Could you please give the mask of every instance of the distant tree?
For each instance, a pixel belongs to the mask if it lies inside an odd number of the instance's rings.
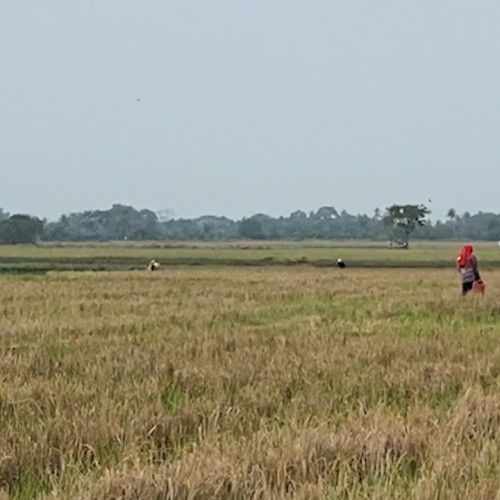
[[[43,231],[44,222],[37,218],[22,214],[16,214],[6,219],[2,220],[0,223],[0,243],[7,244],[22,244],[35,243]]]
[[[161,226],[154,211],[144,209],[139,211],[129,206],[115,204],[108,210],[92,210],[61,216],[58,221],[47,224],[42,238],[47,241],[99,241],[122,240],[154,240],[161,237]]]
[[[173,219],[175,214],[173,210],[171,209],[165,208],[156,212],[157,218],[159,222],[166,222]]]
[[[146,209],[141,211],[129,206],[116,204],[107,210],[91,210],[63,215],[59,220],[44,224],[42,239],[46,241],[93,241],[128,240],[168,240],[191,241],[199,240],[226,241],[241,238],[260,240],[294,240],[299,241],[308,239],[353,240],[383,240],[389,232],[393,240],[406,245],[410,237],[416,240],[447,240],[500,241],[500,214],[480,212],[471,215],[468,211],[459,216],[454,208],[447,211],[447,220],[431,222],[425,219],[430,212],[424,205],[395,205],[382,214],[377,208],[370,216],[362,214],[354,215],[344,210],[338,212],[334,207],[324,206],[308,213],[298,210],[285,217],[274,217],[261,213],[237,222],[225,217],[206,215],[192,219],[176,219],[167,211],[158,214]],[[11,223],[2,226],[2,241],[12,241]],[[0,209],[0,222],[9,218],[5,211]]]
[[[315,215],[315,217],[320,219],[323,220],[330,220],[335,218],[339,216],[339,214],[337,211],[334,207],[326,206],[322,206],[324,207],[319,208]]]
[[[280,239],[281,235],[280,229],[282,224],[281,224],[280,220],[266,214],[259,213],[252,216],[251,219],[259,222],[261,229],[261,237],[253,239],[265,239],[276,240]]]
[[[296,210],[287,217],[280,218],[280,232],[283,239],[294,240],[302,240],[307,238],[309,221],[307,213],[301,210]]]
[[[239,234],[243,239],[261,240],[265,239],[265,237],[262,226],[261,222],[255,217],[245,218],[240,222],[239,227]]]
[[[459,219],[458,213],[457,212],[454,208],[450,208],[447,213],[447,217],[449,220],[450,225],[451,223],[453,238],[456,239],[457,233],[457,223]]]
[[[500,218],[496,216],[496,218],[490,220],[487,225],[487,239],[491,241],[500,241]]]
[[[0,221],[4,220],[9,218],[10,216],[8,212],[4,211],[4,209],[0,208]]]
[[[297,210],[290,214],[289,218],[292,220],[300,221],[304,221],[307,220],[307,215],[304,211],[300,210]]]
[[[396,236],[407,248],[409,245],[410,235],[414,232],[417,227],[426,225],[426,216],[432,212],[424,205],[399,205],[395,204],[387,208],[384,218],[384,222],[387,228],[390,230],[392,237]]]

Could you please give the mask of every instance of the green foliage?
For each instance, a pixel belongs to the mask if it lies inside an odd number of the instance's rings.
[[[175,380],[169,380],[164,386],[161,392],[160,398],[165,409],[169,411],[174,411],[181,407],[184,401],[185,396],[181,388]]]
[[[266,238],[263,231],[261,222],[257,218],[253,217],[248,219],[244,218],[239,225],[239,234],[243,239],[262,240]]]
[[[38,238],[42,233],[44,223],[40,219],[26,215],[20,214],[16,214],[0,222],[0,243],[7,244],[20,244],[35,243]]]
[[[410,236],[418,226],[424,227],[426,223],[426,216],[432,212],[424,205],[399,205],[395,204],[386,209],[386,213],[384,217],[384,223],[391,233],[391,236],[400,239],[407,247]]]
[[[339,211],[333,206],[322,206],[316,211],[305,212],[298,209],[287,216],[274,217],[260,213],[238,221],[223,217],[207,215],[191,219],[174,219],[170,212],[162,211],[157,214],[150,210],[115,204],[108,210],[93,210],[62,215],[59,220],[45,223],[42,232],[36,232],[36,238],[23,236],[22,240],[31,242],[39,238],[44,241],[76,242],[97,241],[229,241],[238,239],[285,241],[320,240],[361,240],[384,241],[389,235],[391,239],[407,245],[410,237],[415,240],[500,241],[500,214],[480,212],[472,215],[468,212],[460,214],[453,208],[448,210],[445,220],[430,221],[426,219],[430,212],[424,205],[394,205],[386,209],[384,214],[377,207],[372,215],[360,214],[354,215],[344,210]],[[20,241],[18,237],[13,237],[14,228],[20,228],[19,216],[9,217],[8,213],[0,208],[0,243]]]
[[[2,221],[9,218],[9,216],[10,216],[8,212],[4,211],[4,209],[0,208],[0,221]]]

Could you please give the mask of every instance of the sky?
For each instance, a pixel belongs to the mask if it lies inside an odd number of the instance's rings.
[[[426,203],[437,217],[444,217],[448,209],[500,212],[500,29],[500,2],[493,0],[254,0],[245,2],[236,0],[41,0],[2,0],[0,8],[0,206],[12,213],[28,213],[54,220],[62,214],[90,209],[109,209],[114,202],[155,210],[170,209],[176,217],[195,217],[208,214],[239,218],[257,213],[286,216],[297,209],[308,211],[326,205],[356,213],[369,213],[396,203]]]

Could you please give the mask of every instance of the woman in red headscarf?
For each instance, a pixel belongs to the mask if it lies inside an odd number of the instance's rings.
[[[473,249],[472,245],[465,245],[462,249],[460,255],[457,260],[457,266],[462,278],[462,295],[465,295],[474,289],[474,283],[481,280],[478,268],[478,262]]]

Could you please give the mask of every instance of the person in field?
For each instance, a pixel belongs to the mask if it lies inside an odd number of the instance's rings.
[[[154,271],[158,269],[159,267],[159,263],[154,259],[152,259],[148,264],[147,269],[150,271]]]
[[[462,249],[460,255],[457,260],[457,267],[461,276],[462,284],[462,295],[464,296],[474,289],[475,283],[482,283],[479,271],[477,258],[474,254],[474,250],[472,245],[465,245]]]

